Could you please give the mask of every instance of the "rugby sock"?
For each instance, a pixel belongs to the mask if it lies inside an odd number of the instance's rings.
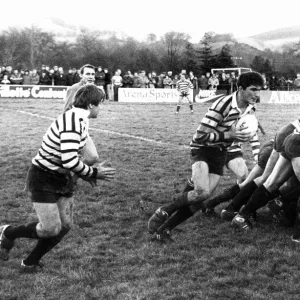
[[[58,244],[62,239],[69,231],[70,230],[64,227],[63,227],[59,234],[55,237],[51,238],[40,239],[35,247],[32,251],[24,261],[25,265],[29,265],[27,266],[33,265],[40,261],[41,258]]]
[[[189,218],[194,215],[193,211],[192,213],[189,207],[182,207],[173,214],[158,230],[158,231],[156,232],[161,233],[165,230],[172,230],[180,224],[182,223]]]
[[[193,111],[193,105],[191,104],[192,105],[188,105],[190,106],[190,110]]]
[[[187,183],[186,184],[186,185],[183,190],[182,193],[192,191],[190,190],[194,190],[194,185],[192,181],[192,179],[189,179]]]
[[[282,203],[289,203],[295,201],[297,201],[300,195],[300,187],[299,187],[295,189],[291,192],[284,195],[281,195],[280,199]]]
[[[168,205],[162,207],[162,210],[168,213],[169,216],[176,211],[181,208],[189,205],[188,202],[188,192],[183,192],[185,193],[181,193],[174,196],[174,201]]]
[[[16,227],[11,226],[6,229],[4,233],[7,238],[11,240],[13,240],[17,238],[28,238],[39,239],[39,237],[37,234],[36,227],[38,223],[36,222],[32,223],[30,223],[26,225],[14,226]]]
[[[244,188],[243,187],[240,191],[234,198],[230,204],[226,207],[226,210],[239,211],[242,206],[247,203],[250,198],[254,192],[257,188],[257,186],[255,182],[254,181],[250,181]]]
[[[177,105],[177,108],[176,110],[178,113],[180,109],[180,105]]]
[[[208,208],[213,208],[222,203],[228,201],[232,199],[240,192],[240,188],[238,184],[236,184],[225,190],[222,193],[209,200],[208,201],[205,205]]]
[[[262,185],[256,189],[251,198],[246,205],[241,208],[240,213],[243,215],[248,216],[260,208],[264,206],[270,201],[274,199],[275,199],[278,194],[279,193],[270,192],[266,189],[264,185]]]

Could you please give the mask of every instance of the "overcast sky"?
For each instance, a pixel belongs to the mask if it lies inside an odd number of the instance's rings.
[[[30,26],[31,22],[38,24],[43,18],[52,17],[59,17],[67,23],[105,30],[121,31],[142,41],[150,32],[160,36],[169,31],[177,31],[187,33],[191,36],[193,41],[199,41],[207,31],[213,31],[217,33],[232,33],[236,37],[244,37],[280,28],[292,26],[300,26],[300,0],[273,1],[269,0],[252,0],[248,1],[238,0],[175,0],[171,1],[165,0],[90,0],[86,1],[66,0],[52,0],[48,1],[32,0],[5,1],[1,6],[0,29],[17,25]]]

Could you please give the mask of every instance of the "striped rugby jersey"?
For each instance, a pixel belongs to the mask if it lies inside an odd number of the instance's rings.
[[[184,93],[189,94],[190,89],[193,89],[193,85],[189,80],[185,79],[186,80],[179,80],[176,84],[176,88],[179,92],[180,94]]]
[[[79,157],[79,153],[85,145],[88,134],[88,119],[89,111],[79,108],[73,107],[72,109],[62,114],[51,124],[43,138],[42,144],[36,156],[32,160],[33,164],[43,169],[61,173],[65,173],[67,170],[75,173],[81,176],[85,176],[92,177],[94,169],[83,163]]]
[[[237,105],[237,92],[235,92],[230,95],[222,97],[214,102],[205,115],[193,136],[192,140],[190,144],[191,149],[198,149],[204,146],[223,148],[227,148],[232,145],[232,140],[225,140],[224,136],[224,132],[229,131],[233,125],[237,122],[240,117],[245,114],[253,114],[255,109],[253,105],[248,105],[243,115]]]

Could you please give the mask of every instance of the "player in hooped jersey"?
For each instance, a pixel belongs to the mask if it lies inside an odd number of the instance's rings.
[[[223,168],[225,164],[227,155],[227,148],[235,141],[245,142],[249,140],[251,136],[250,133],[237,129],[232,126],[240,117],[243,113],[253,113],[253,108],[259,96],[259,92],[263,84],[263,80],[260,74],[255,72],[249,72],[241,75],[238,82],[238,91],[228,96],[223,97],[214,102],[202,120],[194,135],[190,144],[191,150],[192,172],[192,178],[194,185],[194,190],[178,194],[174,197],[173,201],[157,209],[148,222],[148,229],[149,233],[161,236],[170,234],[164,229],[170,226],[173,228],[177,226],[193,215],[199,208],[202,202],[209,198],[219,183],[220,178],[223,174]]]
[[[178,102],[177,105],[176,114],[178,114],[180,109],[181,104],[183,100],[183,99],[187,99],[189,103],[191,113],[193,113],[193,100],[189,97],[192,97],[193,96],[189,94],[193,94],[193,85],[190,81],[191,80],[186,79],[185,75],[184,74],[180,74],[180,79],[176,84],[176,89],[178,90],[179,94]]]
[[[100,110],[100,106],[105,94],[93,85],[83,85],[76,93],[72,108],[59,116],[51,124],[43,138],[42,144],[37,154],[32,160],[32,164],[29,170],[27,178],[27,188],[31,194],[31,199],[39,221],[17,226],[7,225],[0,226],[0,259],[5,260],[9,259],[9,252],[13,248],[15,240],[19,238],[28,238],[37,240],[37,244],[26,259],[22,260],[21,267],[24,270],[36,270],[44,266],[40,261],[42,257],[58,244],[71,229],[73,220],[73,182],[71,176],[71,171],[81,177],[93,179],[112,180],[115,174],[115,169],[104,167],[102,163],[94,167],[89,166],[80,160],[80,152],[85,146],[88,135],[88,118],[96,118]]]

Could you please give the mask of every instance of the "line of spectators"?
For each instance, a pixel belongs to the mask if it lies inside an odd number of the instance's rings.
[[[11,66],[2,66],[0,73],[0,83],[3,84],[28,85],[45,85],[66,86],[70,86],[80,81],[80,71],[75,68],[70,68],[66,75],[62,67],[54,66],[51,70],[49,66],[42,65],[41,70],[34,69],[32,70],[25,70],[23,69],[19,70],[15,69],[13,70]]]

